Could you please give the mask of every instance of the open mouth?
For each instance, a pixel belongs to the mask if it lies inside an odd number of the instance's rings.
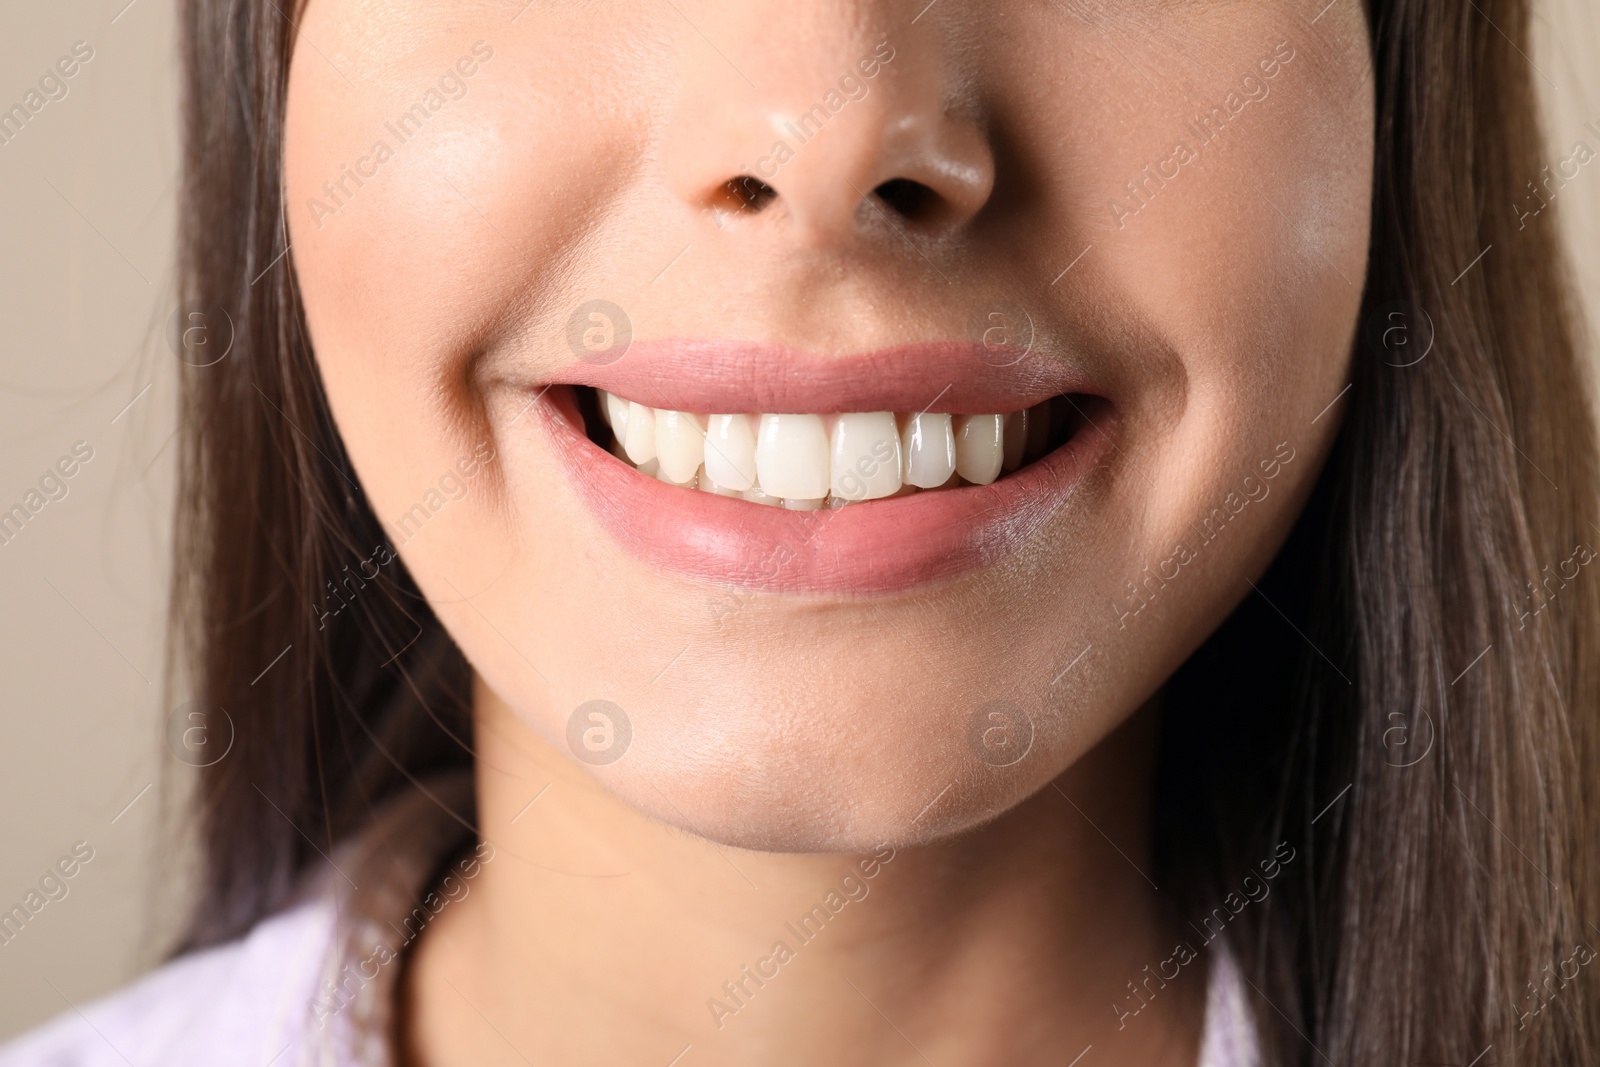
[[[962,342],[918,343],[836,357],[743,341],[666,341],[633,344],[624,358],[570,363],[542,381],[526,382],[553,451],[577,497],[618,547],[649,565],[697,581],[769,592],[827,595],[893,594],[995,563],[1039,537],[1077,494],[1086,474],[1105,458],[1119,430],[1118,408],[1084,368],[1063,358],[1023,358]]]
[[[1091,421],[1103,398],[1085,394],[1063,394],[1018,411],[989,414],[953,414],[944,412],[758,413],[697,413],[651,407],[593,387],[575,386],[575,397],[588,439],[637,471],[673,486],[798,511],[812,511],[931,491],[993,484],[1065,445]]]

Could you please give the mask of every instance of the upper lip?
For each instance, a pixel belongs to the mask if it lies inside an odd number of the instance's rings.
[[[1053,355],[963,341],[914,342],[844,355],[824,355],[790,347],[756,342],[688,339],[633,342],[616,362],[576,360],[550,375],[544,384],[588,385],[653,408],[708,414],[750,412],[824,414],[867,411],[936,412],[955,414],[1009,413],[1066,393],[1104,393],[1080,366]]]

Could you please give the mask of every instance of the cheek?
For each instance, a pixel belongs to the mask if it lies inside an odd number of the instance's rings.
[[[1364,279],[1370,217],[1373,102],[1362,15],[1352,4],[1313,25],[1283,4],[1236,9],[1210,27],[1179,12],[1141,49],[1134,24],[1103,26],[1107,51],[1072,75],[1056,109],[1067,140],[1055,149],[1064,187],[1059,212],[1085,254],[1082,286],[1097,290],[1095,302],[1120,304],[1156,338],[1176,387],[1139,416],[1150,421],[1138,437],[1157,488],[1133,523],[1163,538],[1181,532],[1285,439],[1310,459],[1289,483],[1311,478],[1338,424],[1337,412],[1313,422],[1345,385]],[[1072,119],[1085,112],[1105,117],[1091,124]],[[1264,58],[1276,67],[1270,78],[1263,75]],[[1156,50],[1161,62],[1137,62]]]
[[[336,72],[315,49],[297,48],[290,79],[286,173],[296,268],[308,279],[307,311],[319,333],[319,356],[332,362],[358,333],[382,341],[395,363],[432,365],[464,357],[485,317],[549,288],[549,278],[570,273],[576,249],[643,157],[648,117],[623,113],[646,93],[627,79],[628,64],[608,54],[610,36],[645,31],[610,21],[605,37],[586,27],[539,22],[534,10],[511,28],[499,20],[456,18],[446,36],[426,24],[441,17],[436,4],[398,5],[378,19],[364,6],[325,0],[310,7],[302,37],[343,43],[340,51],[358,53],[365,68]],[[446,75],[459,76],[466,92],[454,100],[439,88]],[[478,67],[472,77],[460,77],[455,65],[466,57]],[[416,49],[413,34],[428,30],[428,46]]]
[[[1180,5],[1174,13],[1144,11],[1096,27],[1070,66],[1055,64],[1055,78],[1018,78],[1004,112],[1043,115],[1031,128],[1038,169],[1049,175],[1042,232],[1071,240],[1055,254],[1062,263],[1085,253],[1059,285],[1101,287],[1097,297],[1117,300],[1124,318],[1141,321],[1175,354],[1192,393],[1219,379],[1279,402],[1342,380],[1347,341],[1359,305],[1367,249],[1372,155],[1372,93],[1361,13],[1351,4],[1311,25],[1287,4],[1231,5],[1209,24]],[[1276,72],[1265,78],[1260,61],[1269,60]]]
[[[1035,169],[1049,176],[1032,237],[1021,228],[1009,237],[1039,260],[1072,267],[1054,285],[1069,312],[1108,326],[1140,381],[1141,400],[1126,409],[1126,475],[1104,501],[1094,525],[1102,533],[1093,574],[1074,575],[1070,610],[1089,613],[1081,646],[1095,650],[1071,676],[1097,692],[1083,701],[1085,713],[1147,695],[1247,595],[1293,525],[1337,431],[1351,354],[1365,273],[1370,215],[1372,92],[1359,7],[1332,10],[1315,27],[1281,4],[1236,5],[1211,28],[1178,11],[1154,34],[1131,18],[1097,27],[1069,69],[1059,64],[1045,90],[1020,77],[1003,112],[1043,116],[1030,126]],[[1242,480],[1285,453],[1290,455],[1262,501],[1250,502]],[[1291,48],[1294,56],[1265,79],[1258,61]],[[1242,87],[1248,77],[1267,87],[1266,97],[1249,101]],[[1072,534],[1092,544],[1094,530]]]
[[[1233,74],[1208,79],[1186,95],[1191,115],[1222,101],[1230,117],[1219,133],[1190,120],[1187,129],[1197,156],[1106,237],[1108,264],[1126,291],[1141,293],[1144,314],[1182,359],[1186,386],[1183,406],[1167,415],[1164,435],[1148,439],[1169,458],[1151,464],[1166,473],[1146,522],[1172,535],[1208,515],[1284,443],[1301,458],[1279,478],[1279,499],[1259,509],[1244,543],[1230,548],[1244,569],[1262,568],[1276,549],[1337,430],[1340,410],[1327,410],[1347,383],[1369,242],[1372,103],[1364,58],[1331,41],[1361,40],[1357,32],[1330,38],[1296,22],[1240,36],[1216,63]],[[1282,41],[1295,50],[1293,59],[1281,65],[1264,99],[1246,102],[1239,85]],[[1204,458],[1204,469],[1171,461],[1178,456]]]
[[[478,358],[486,345],[506,343],[506,322],[514,318],[518,356],[533,368],[565,362],[568,301],[551,293],[587,290],[591,279],[617,273],[621,246],[578,254],[646,154],[649,117],[629,112],[650,95],[624,78],[642,65],[606,55],[616,40],[643,41],[651,29],[608,20],[605,30],[543,22],[535,6],[510,31],[502,18],[474,27],[461,15],[443,40],[431,29],[424,50],[413,49],[418,23],[439,19],[437,5],[395,5],[380,18],[339,0],[317,0],[302,27],[304,38],[341,57],[359,56],[360,69],[341,58],[348,82],[313,49],[299,48],[290,73],[285,165],[293,259],[316,357],[336,423],[371,506],[441,622],[491,689],[503,695],[563,754],[568,711],[599,695],[618,698],[636,716],[639,750],[669,750],[628,684],[597,684],[594,679],[627,679],[650,664],[639,691],[682,646],[674,630],[692,630],[711,617],[700,600],[681,597],[675,623],[639,609],[639,590],[651,577],[607,552],[588,515],[568,492],[550,458],[525,446],[537,429],[522,403],[488,410],[502,395],[482,381]],[[407,111],[480,39],[493,48],[458,100],[448,100],[416,130]],[[487,443],[497,458],[477,471],[458,500],[440,489],[442,479]],[[390,149],[378,163],[377,142]]]
[[[441,479],[487,442],[502,451],[483,406],[475,359],[507,309],[528,310],[525,343],[535,364],[561,358],[565,347],[549,348],[565,324],[562,310],[526,309],[571,272],[572,254],[627,171],[615,162],[641,158],[643,145],[618,143],[616,137],[648,126],[599,115],[629,97],[627,87],[593,85],[608,68],[587,28],[540,24],[532,10],[512,28],[503,19],[463,14],[440,37],[438,5],[386,5],[378,18],[368,5],[322,0],[309,7],[301,35],[321,48],[297,47],[289,81],[285,169],[292,255],[313,343],[333,414],[364,488],[423,588],[455,600],[451,587],[479,587],[504,570],[511,553],[502,468],[492,464],[459,501],[437,492]],[[464,56],[477,66],[460,98],[429,94]],[[331,48],[340,71],[323,58]]]

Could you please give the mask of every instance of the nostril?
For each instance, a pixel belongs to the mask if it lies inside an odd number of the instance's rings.
[[[722,206],[729,210],[739,210],[760,211],[778,196],[777,190],[752,175],[740,175],[725,182],[719,189]]]
[[[927,218],[937,209],[939,195],[929,186],[912,179],[898,178],[883,182],[872,191],[886,206],[904,218],[914,221]]]

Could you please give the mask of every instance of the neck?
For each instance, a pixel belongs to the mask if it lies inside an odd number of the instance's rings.
[[[756,1061],[856,1064],[1067,1063],[1093,1045],[1095,1064],[1194,1064],[1203,1014],[1205,969],[1192,967],[1171,983],[1148,980],[1179,938],[1147,878],[1148,799],[1154,740],[1154,707],[1143,710],[1039,794],[977,830],[931,844],[861,855],[755,853],[718,845],[639,815],[527,728],[481,684],[477,692],[479,828],[494,850],[467,895],[443,912],[420,941],[405,981],[407,1059],[426,1067],[534,1062],[745,1063]]]

